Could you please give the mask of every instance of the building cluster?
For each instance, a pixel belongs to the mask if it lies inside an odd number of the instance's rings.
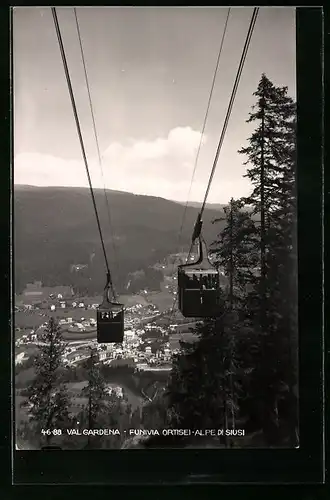
[[[85,332],[89,332],[96,331],[97,323],[95,318],[91,318],[85,319],[83,316],[79,321],[75,321],[70,317],[66,318],[64,318],[59,320],[59,324],[62,328],[68,330],[66,331],[74,333]]]
[[[121,360],[125,359],[130,360],[136,365],[137,369],[147,366],[150,369],[155,368],[159,368],[163,365],[169,365],[173,353],[168,342],[158,343],[156,348],[150,347],[151,340],[144,340],[140,337],[146,333],[145,329],[131,329],[125,331],[123,342],[120,344],[98,344],[95,340],[78,343],[70,343],[66,348],[63,361],[69,365],[74,365],[88,358],[90,351],[90,347],[94,348],[98,351],[100,362],[107,364],[115,360]]]
[[[160,369],[170,367],[172,355],[179,350],[178,341],[171,341],[175,336],[178,321],[170,310],[161,312],[154,304],[136,304],[125,308],[125,331],[123,344],[109,344],[99,345],[94,339],[90,340],[79,338],[79,333],[95,332],[96,338],[96,310],[103,297],[81,298],[75,298],[71,287],[43,287],[41,282],[36,282],[28,285],[21,296],[16,298],[15,311],[22,311],[26,314],[36,314],[47,319],[48,313],[41,309],[57,310],[56,315],[60,325],[64,331],[77,335],[77,339],[69,341],[63,356],[63,361],[68,365],[74,365],[89,357],[91,345],[99,351],[100,361],[104,363],[110,363],[115,360],[126,359],[133,363],[139,369]],[[46,322],[34,329],[26,329],[23,335],[16,342],[16,350],[28,345],[35,348],[41,341],[40,335],[47,324]],[[165,287],[173,294],[177,288],[176,275],[165,277]],[[21,363],[26,360],[26,356],[20,352],[16,357],[16,364]],[[22,325],[15,325],[17,330],[23,329]],[[77,314],[79,309],[81,313]]]
[[[144,305],[138,304],[125,309],[125,330],[123,342],[119,344],[98,344],[95,339],[89,340],[79,339],[79,332],[96,332],[96,318],[86,318],[82,317],[78,320],[74,320],[73,317],[58,317],[59,324],[65,331],[77,334],[77,340],[68,342],[63,355],[63,362],[68,365],[74,365],[88,358],[90,354],[90,346],[98,349],[100,361],[104,363],[110,363],[114,360],[123,359],[129,360],[136,365],[137,369],[160,369],[164,366],[168,367],[171,361],[172,353],[168,337],[168,333],[175,331],[175,326],[166,324],[156,326],[154,323],[155,319],[163,320],[158,309],[152,304]],[[41,341],[41,335],[48,322],[45,322],[35,329],[31,329],[16,340],[16,351],[24,346],[37,346]],[[23,353],[16,353],[16,364],[22,363],[28,358]],[[41,316],[46,316],[39,311],[37,306],[31,305],[32,309]],[[21,329],[17,325],[16,330]]]
[[[23,291],[21,295],[15,297],[15,304],[17,309],[29,310],[36,309],[47,309],[49,310],[74,308],[83,309],[96,309],[101,301],[102,297],[83,298],[75,297],[73,289],[68,286],[64,286],[44,287],[41,281],[36,281],[33,283],[29,283]]]

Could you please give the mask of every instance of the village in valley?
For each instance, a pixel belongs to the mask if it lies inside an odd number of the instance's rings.
[[[76,366],[89,357],[91,347],[97,350],[101,363],[116,366],[125,364],[134,367],[135,371],[159,371],[170,372],[172,356],[180,350],[180,340],[194,340],[194,335],[190,332],[191,322],[183,318],[177,310],[173,314],[172,307],[176,292],[176,275],[170,266],[160,265],[165,274],[161,292],[142,290],[137,294],[124,295],[119,298],[125,305],[125,326],[124,339],[121,344],[98,344],[96,338],[96,311],[102,300],[102,296],[84,297],[74,293],[73,287],[67,286],[45,287],[41,281],[27,284],[22,294],[15,297],[14,321],[15,325],[15,363],[17,372],[21,372],[21,379],[24,379],[24,367],[36,354],[41,341],[41,336],[48,323],[50,317],[54,317],[61,328],[65,346],[62,363],[70,368]],[[120,394],[121,388],[117,386],[116,391]]]

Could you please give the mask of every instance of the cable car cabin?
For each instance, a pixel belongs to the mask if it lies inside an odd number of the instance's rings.
[[[111,302],[107,300],[104,300],[97,310],[97,343],[122,343],[124,335],[124,312],[123,305],[116,302]]]
[[[200,240],[200,258],[195,262],[190,264],[186,264],[178,266],[178,303],[181,313],[186,317],[220,317],[223,313],[223,300],[221,296],[220,283],[220,277],[218,271],[212,265],[207,258],[203,259],[202,245]]]

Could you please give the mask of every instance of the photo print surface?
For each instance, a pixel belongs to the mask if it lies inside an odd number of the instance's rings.
[[[296,41],[294,8],[104,8],[60,8],[18,7],[13,9],[14,203],[14,271],[15,441],[17,450],[62,449],[119,449],[177,447],[200,448],[290,448],[299,447],[296,201]]]

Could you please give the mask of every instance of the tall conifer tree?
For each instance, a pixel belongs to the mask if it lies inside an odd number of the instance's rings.
[[[29,389],[29,394],[28,398],[31,405],[30,416],[30,420],[37,434],[41,436],[41,443],[44,441],[49,445],[53,437],[52,430],[57,429],[64,430],[70,423],[70,417],[68,409],[69,405],[69,399],[66,387],[60,380],[60,374],[62,366],[62,357],[65,347],[62,336],[61,330],[54,318],[50,318],[47,326],[40,337],[40,342],[38,348],[39,352],[36,357],[35,362],[36,376]]]

